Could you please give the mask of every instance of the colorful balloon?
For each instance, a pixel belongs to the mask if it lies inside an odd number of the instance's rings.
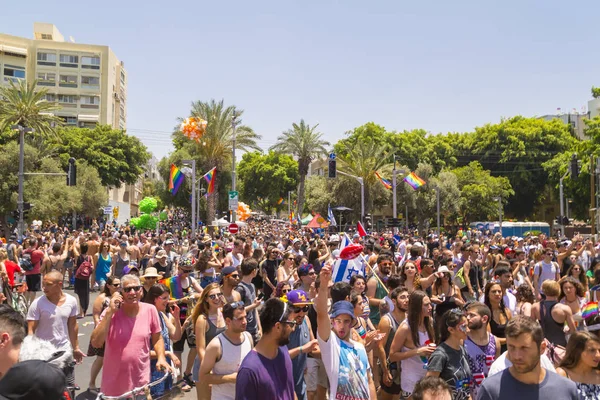
[[[363,246],[359,244],[351,244],[343,248],[340,253],[339,257],[344,260],[351,260],[357,257],[361,254],[363,250]]]
[[[203,120],[202,118],[191,117],[184,120],[181,125],[181,130],[183,134],[191,140],[194,140],[199,143],[201,138],[205,132],[207,124],[207,121]]]

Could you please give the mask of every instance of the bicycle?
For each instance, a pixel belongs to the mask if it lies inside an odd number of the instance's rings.
[[[149,383],[141,387],[136,388],[119,396],[108,396],[99,391],[96,400],[109,400],[130,399],[135,399],[135,396],[145,395],[148,400],[152,399],[150,392],[150,388],[157,385],[162,382],[170,375],[172,375],[175,381],[176,376],[176,372],[174,368],[171,372],[167,371],[164,376],[155,381]]]

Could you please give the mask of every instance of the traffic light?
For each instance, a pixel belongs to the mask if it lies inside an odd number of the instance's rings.
[[[29,211],[29,210],[34,206],[30,203],[25,202],[24,204],[23,202],[23,219],[27,219]]]
[[[556,224],[562,225],[563,219],[563,217],[561,216],[556,216],[556,219],[555,220]]]
[[[67,186],[76,186],[76,166],[75,162],[76,162],[75,158],[71,157],[70,159],[69,157],[69,164],[67,174]]]
[[[563,215],[562,221],[562,225],[569,225],[569,221],[570,222],[568,217],[564,216]]]
[[[367,214],[365,217],[365,228],[367,229],[371,229],[372,227],[372,218],[371,214]]]
[[[331,178],[336,178],[337,173],[336,168],[336,160],[334,159],[330,159],[328,165],[328,177]]]
[[[19,211],[17,210],[13,210],[11,214],[13,218],[17,221],[19,220]]]
[[[578,161],[577,156],[576,154],[573,154],[570,162],[570,166],[571,178],[573,179],[577,179],[579,174],[579,165]]]

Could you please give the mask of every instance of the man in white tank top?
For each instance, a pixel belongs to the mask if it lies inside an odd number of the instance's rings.
[[[212,385],[212,400],[235,400],[235,384],[239,367],[243,359],[253,348],[252,336],[246,331],[247,320],[243,302],[227,303],[223,308],[223,315],[226,325],[226,330],[213,339],[207,346],[205,356],[202,362],[199,373],[199,381]]]

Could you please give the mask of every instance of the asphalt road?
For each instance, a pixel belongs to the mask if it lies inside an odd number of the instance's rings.
[[[77,394],[76,400],[95,400],[98,392],[91,392],[87,391],[88,387],[91,367],[95,357],[85,357],[82,364],[75,366],[75,375],[76,383],[80,386],[81,390]],[[90,338],[94,327],[93,323],[93,319],[91,315],[91,305],[99,293],[91,293],[90,300],[90,308],[86,317],[78,320],[79,326],[79,345],[83,352],[87,353]],[[196,393],[193,387],[191,392],[185,393],[181,392],[170,398],[183,399],[196,399]],[[77,298],[73,290],[66,289],[65,292]],[[186,345],[183,357],[184,361],[186,359],[189,349]],[[102,371],[96,382],[97,387],[100,387]]]

